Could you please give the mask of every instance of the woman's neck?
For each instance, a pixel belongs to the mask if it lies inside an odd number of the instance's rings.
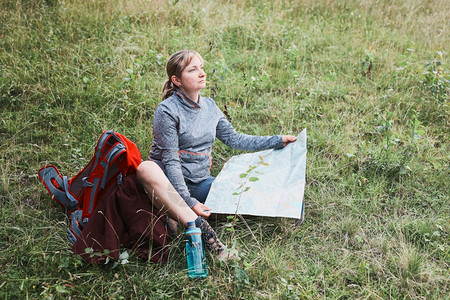
[[[187,96],[193,101],[197,103],[198,103],[199,99],[199,92],[192,92],[190,93],[181,89],[186,96]]]

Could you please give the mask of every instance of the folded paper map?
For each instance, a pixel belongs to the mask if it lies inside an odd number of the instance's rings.
[[[306,128],[297,136],[297,141],[289,144],[282,149],[276,150],[272,149],[263,151],[238,155],[231,158],[226,164],[213,182],[205,204],[212,208],[211,213],[234,214],[292,218],[303,219],[304,205],[303,200],[305,184],[306,154]]]

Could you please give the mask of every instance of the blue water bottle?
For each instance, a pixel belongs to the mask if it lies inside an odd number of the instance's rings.
[[[188,227],[185,233],[187,239],[186,242],[186,249],[188,270],[188,274],[190,278],[207,277],[207,270],[205,252],[202,241],[201,230],[195,226],[195,221],[191,221],[187,223]]]

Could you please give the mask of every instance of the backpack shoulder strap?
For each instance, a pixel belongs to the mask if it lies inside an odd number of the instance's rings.
[[[69,186],[67,176],[61,176],[61,175],[55,166],[49,165],[51,166],[46,166],[40,169],[38,172],[39,177],[42,182],[54,200],[55,199],[62,207],[71,211],[76,209],[78,205],[78,201],[69,191]]]

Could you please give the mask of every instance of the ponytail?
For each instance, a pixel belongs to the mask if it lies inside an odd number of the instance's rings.
[[[174,92],[175,91],[175,87],[173,83],[170,79],[167,79],[163,86],[163,95],[162,99],[164,100],[171,96]]]

